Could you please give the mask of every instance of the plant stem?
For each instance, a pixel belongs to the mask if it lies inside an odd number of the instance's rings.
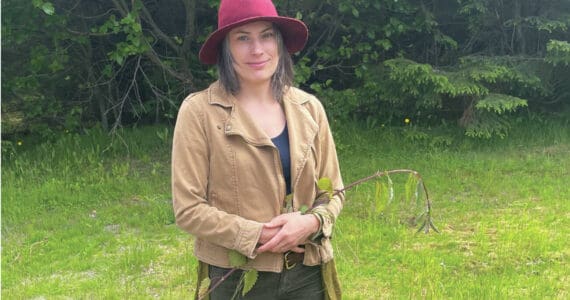
[[[337,195],[356,186],[376,178],[387,176],[394,174],[402,174],[404,173],[413,175],[420,181],[426,196],[426,220],[424,224],[420,229],[420,230],[425,228],[425,232],[428,233],[429,232],[429,228],[433,228],[436,232],[439,232],[433,224],[431,220],[431,203],[429,197],[428,191],[425,185],[421,176],[417,171],[408,169],[395,169],[397,170],[383,171],[378,171],[371,175],[357,180],[353,182],[341,189],[334,190],[333,195]],[[214,284],[210,287],[206,293],[198,299],[201,300],[209,294],[222,283],[232,274],[239,268],[233,268],[225,274]]]
[[[237,268],[232,268],[210,287],[205,294],[200,296],[199,299],[200,300],[204,299],[207,295],[208,295],[222,283],[230,276],[236,271],[239,269]]]
[[[367,177],[365,177],[353,182],[346,186],[342,189],[336,190],[334,191],[334,195],[338,195],[338,194],[354,187],[358,185],[376,178],[393,174],[406,173],[411,173],[419,179],[422,179],[418,172],[413,170],[403,169],[396,169],[398,170],[382,171],[378,171],[371,175]],[[427,196],[427,190],[426,192],[426,198]]]

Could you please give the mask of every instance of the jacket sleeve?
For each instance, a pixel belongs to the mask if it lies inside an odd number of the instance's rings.
[[[198,238],[203,239],[229,249],[234,249],[252,259],[256,256],[255,248],[262,229],[262,224],[233,214],[229,214],[210,205],[207,198],[207,191],[210,165],[209,160],[208,130],[204,125],[204,115],[201,110],[200,104],[192,101],[191,96],[180,107],[174,132],[172,154],[172,181],[173,207],[177,225],[184,230]]]
[[[333,186],[333,190],[342,190],[344,186],[342,179],[335,145],[326,114],[321,102],[317,101],[318,105],[318,111],[317,120],[319,128],[318,140],[317,144],[319,148],[318,163],[318,173],[319,179],[326,177],[330,178]],[[317,214],[321,222],[320,232],[325,238],[329,238],[332,233],[332,228],[343,207],[344,196],[344,192],[340,192],[327,202],[313,208],[312,211]]]

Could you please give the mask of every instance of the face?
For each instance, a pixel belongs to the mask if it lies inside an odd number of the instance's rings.
[[[262,84],[269,83],[277,67],[279,59],[278,46],[274,29],[272,23],[264,21],[249,23],[233,29],[228,34],[229,49],[233,59],[233,66],[237,74],[241,84]]]

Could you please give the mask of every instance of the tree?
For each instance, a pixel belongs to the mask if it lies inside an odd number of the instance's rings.
[[[390,46],[379,53],[380,59],[372,61],[360,56],[355,60],[362,63],[344,72],[354,71],[354,75],[347,79],[353,86],[342,85],[340,89],[326,81],[312,87],[329,101],[334,117],[348,119],[365,119],[369,126],[401,120],[406,116],[413,116],[415,120],[425,124],[436,123],[441,120],[456,120],[470,136],[478,137],[505,136],[512,125],[513,115],[519,108],[527,107],[535,113],[547,110],[564,110],[570,103],[567,90],[562,83],[569,79],[567,65],[553,65],[557,61],[565,61],[567,44],[554,39],[566,40],[570,37],[568,32],[570,5],[567,1],[499,1],[474,0],[470,1],[398,1],[397,10],[390,6],[390,1],[373,1],[375,10],[359,2],[353,4],[370,14],[345,15],[341,22],[348,24],[367,24],[365,35],[354,29],[359,27],[350,25],[350,52],[377,33],[389,40]],[[373,53],[367,49],[364,55]],[[387,14],[380,13],[387,8]],[[372,47],[375,52],[380,47]]]
[[[310,29],[309,41],[305,49],[293,57],[296,62],[296,83],[306,89],[312,89],[324,102],[332,119],[365,120],[369,126],[399,122],[405,117],[412,117],[417,124],[437,124],[441,122],[457,121],[469,135],[478,137],[505,136],[518,110],[525,108],[534,114],[565,111],[570,103],[568,53],[570,2],[563,0],[429,0],[304,0],[274,0],[280,14],[302,19]],[[72,130],[98,125],[111,131],[125,124],[174,121],[179,102],[189,93],[203,88],[215,78],[215,69],[200,65],[197,56],[199,47],[215,26],[218,1],[174,0],[31,0],[21,1],[7,0],[2,2],[2,42],[3,136],[16,132],[34,132],[50,136],[54,130]]]
[[[12,116],[5,124],[5,132],[18,131],[49,131],[56,128],[76,129],[81,126],[92,126],[94,120],[108,130],[138,120],[159,121],[163,118],[173,118],[181,98],[201,84],[200,80],[211,78],[204,68],[199,67],[194,51],[204,35],[196,29],[196,13],[211,7],[197,7],[196,0],[165,0],[159,5],[154,1],[128,1],[123,0],[101,1],[56,0],[52,1],[34,0],[30,1],[3,1],[3,76],[9,80],[3,81],[4,98],[3,115]],[[154,17],[160,17],[162,24],[157,24]],[[194,73],[198,73],[200,78],[195,78]]]

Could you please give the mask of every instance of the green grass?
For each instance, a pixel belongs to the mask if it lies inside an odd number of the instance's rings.
[[[460,133],[442,129],[423,132],[412,128],[365,130],[350,126],[335,131],[345,184],[380,170],[410,168],[420,172],[430,193],[435,221],[442,234],[415,234],[417,226],[404,219],[372,214],[374,183],[366,183],[349,192],[345,208],[335,228],[334,246],[345,299],[413,298],[484,299],[506,298],[565,299],[570,298],[570,183],[570,129],[568,124],[535,124],[513,131],[507,140],[477,141],[462,137]],[[192,256],[192,239],[174,225],[170,196],[170,142],[163,126],[124,131],[119,138],[112,139],[96,130],[80,135],[66,134],[57,143],[18,147],[2,153],[2,299],[177,299],[190,298],[194,290],[196,261]],[[394,175],[397,204],[403,201],[405,176]]]

